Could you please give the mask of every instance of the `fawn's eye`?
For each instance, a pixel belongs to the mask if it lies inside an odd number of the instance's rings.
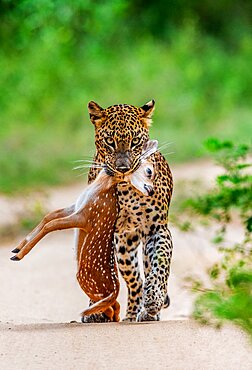
[[[146,174],[148,178],[151,178],[153,172],[152,172],[151,168],[147,167],[146,170]]]
[[[114,148],[115,147],[115,143],[113,138],[109,136],[110,137],[106,137],[105,140],[106,144],[113,147]]]
[[[139,137],[135,137],[132,139],[132,143],[131,146],[135,146],[139,144],[140,140],[140,138]]]

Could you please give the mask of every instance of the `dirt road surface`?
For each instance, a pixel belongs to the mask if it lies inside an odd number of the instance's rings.
[[[186,321],[169,321],[156,323],[138,324],[66,324],[62,324],[0,325],[0,338],[1,342],[0,359],[1,369],[15,370],[36,369],[72,369],[108,369],[133,370],[158,369],[197,370],[201,369],[208,370],[224,369],[233,370],[250,370],[252,365],[249,346],[244,337],[240,332],[229,327],[219,331],[209,328],[199,326],[193,322],[185,320]]]
[[[169,288],[171,306],[162,313],[162,321],[157,323],[116,324],[91,324],[69,323],[73,320],[80,321],[79,313],[87,306],[88,301],[79,287],[75,278],[76,264],[73,248],[73,232],[66,231],[50,234],[34,248],[32,252],[20,262],[9,261],[10,251],[18,244],[19,239],[2,243],[0,250],[0,366],[0,370],[47,369],[118,369],[122,370],[167,369],[189,369],[206,370],[210,369],[247,370],[252,369],[252,356],[251,345],[245,334],[235,327],[227,326],[220,330],[202,326],[189,319],[192,310],[193,296],[186,288],[187,276],[199,276],[203,279],[207,279],[206,268],[219,258],[217,251],[210,246],[204,230],[198,230],[197,234],[183,234],[173,227],[172,232],[175,246]],[[53,209],[71,204],[80,192],[83,185],[79,184],[65,188],[54,189],[48,193],[48,208]],[[4,223],[9,217],[15,217],[15,210],[22,207],[22,200],[0,197],[0,203],[2,215],[0,222]],[[122,280],[119,299],[122,308],[121,315],[123,319],[126,307],[126,288]],[[204,176],[208,180],[216,169],[206,168],[205,174],[196,167],[194,172]],[[189,174],[177,167],[175,177],[180,178]],[[239,230],[233,230],[233,236],[239,238]],[[191,168],[189,176],[193,177]]]

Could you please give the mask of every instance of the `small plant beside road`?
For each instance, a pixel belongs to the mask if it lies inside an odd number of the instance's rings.
[[[221,260],[209,269],[210,286],[206,286],[200,281],[193,281],[192,287],[197,296],[194,309],[194,317],[203,323],[214,323],[218,326],[225,320],[229,320],[241,327],[252,336],[252,240],[251,236],[252,230],[252,201],[251,146],[213,139],[209,139],[206,143],[206,147],[217,163],[223,168],[223,173],[217,176],[215,186],[201,195],[186,199],[183,203],[183,207],[187,212],[196,216],[208,227],[213,224],[218,226],[212,242],[216,244],[222,255]],[[238,242],[228,238],[228,230],[233,227],[233,223],[238,223],[242,234]]]

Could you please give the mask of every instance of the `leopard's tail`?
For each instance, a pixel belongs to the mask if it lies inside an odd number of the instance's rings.
[[[82,312],[82,316],[100,313],[102,313],[112,306],[116,303],[116,299],[118,295],[118,292],[115,291],[113,292],[103,299],[95,303]]]

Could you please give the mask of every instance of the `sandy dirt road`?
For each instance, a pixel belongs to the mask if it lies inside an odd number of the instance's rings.
[[[43,324],[17,325],[0,325],[0,363],[1,369],[15,370],[38,369],[56,369],[87,369],[94,370],[99,369],[142,370],[153,369],[200,370],[215,370],[219,369],[232,370],[251,370],[252,363],[249,345],[242,334],[233,328],[227,327],[220,331],[216,331],[211,328],[201,327],[188,320],[184,321],[169,321],[156,323],[126,324],[122,323],[116,324]]]
[[[212,328],[201,326],[189,319],[192,309],[193,295],[185,288],[187,275],[199,276],[206,280],[205,269],[220,257],[215,249],[209,245],[204,230],[198,230],[197,234],[182,234],[173,227],[172,232],[175,246],[169,288],[171,306],[162,313],[162,322],[156,323],[126,324],[70,324],[71,320],[80,321],[79,313],[87,306],[88,301],[79,287],[75,278],[76,264],[73,248],[73,233],[69,230],[48,235],[30,254],[19,263],[10,261],[11,251],[20,240],[12,240],[1,245],[0,256],[0,370],[41,369],[140,369],[235,369],[251,370],[252,366],[252,353],[248,338],[235,327],[228,326],[218,331]],[[52,209],[70,204],[82,188],[82,183],[66,188],[54,189],[49,193],[48,208]],[[122,280],[119,299],[122,309],[121,315],[123,318],[126,308],[126,288]],[[4,222],[11,207],[16,208],[11,199],[7,209],[3,205],[10,201],[2,198],[1,208]],[[177,168],[177,178],[181,176]],[[180,173],[188,176],[182,169]]]

